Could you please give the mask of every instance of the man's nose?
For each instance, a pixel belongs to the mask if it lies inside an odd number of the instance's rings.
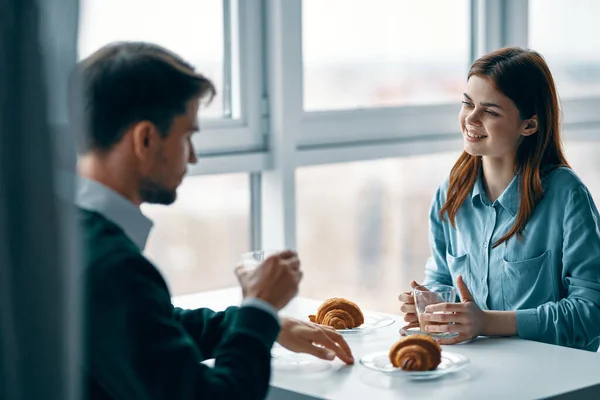
[[[196,164],[198,160],[197,154],[193,148],[191,148],[190,151],[188,159],[188,163],[191,164]]]

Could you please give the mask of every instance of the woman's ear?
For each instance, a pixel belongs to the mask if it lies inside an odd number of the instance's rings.
[[[537,115],[534,115],[533,117],[524,121],[523,120],[523,125],[521,133],[522,136],[530,136],[534,134],[538,131],[539,127],[539,124]]]

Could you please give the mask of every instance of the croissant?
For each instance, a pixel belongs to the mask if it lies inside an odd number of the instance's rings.
[[[330,298],[323,303],[318,309],[316,315],[309,315],[310,321],[318,324],[330,326],[336,329],[349,329],[358,327],[364,323],[364,316],[360,308],[354,302],[341,298]]]
[[[389,355],[390,360],[394,367],[409,371],[424,371],[433,370],[437,368],[441,361],[441,349],[438,343],[432,338],[426,335],[421,335],[417,334],[403,338],[394,344],[391,349]]]

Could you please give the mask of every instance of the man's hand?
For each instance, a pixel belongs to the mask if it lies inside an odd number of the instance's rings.
[[[299,283],[302,278],[302,272],[300,269],[300,262],[296,253],[292,251],[284,251],[267,259],[258,267],[251,271],[244,270],[240,265],[235,271],[242,288],[243,297],[258,298],[270,304],[278,310],[281,310],[298,292],[298,287]]]
[[[348,345],[341,335],[332,328],[327,327],[286,317],[281,317],[282,328],[277,341],[283,347],[293,352],[310,354],[325,360],[333,360],[336,355],[347,364],[354,364],[354,359],[351,351]]]

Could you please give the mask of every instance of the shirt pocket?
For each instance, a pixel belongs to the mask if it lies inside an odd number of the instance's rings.
[[[550,250],[546,250],[542,255],[529,259],[518,261],[507,261],[506,254],[503,259],[504,271],[502,275],[502,287],[503,301],[505,310],[514,310],[531,308],[535,308],[542,304],[554,300],[554,279],[550,271]]]
[[[451,253],[446,253],[446,260],[452,279],[453,284],[456,288],[457,275],[462,275],[463,279],[465,282],[468,288],[472,289],[472,278],[469,266],[470,266],[469,256],[468,253],[457,257],[450,254]],[[458,297],[458,291],[457,294]]]

